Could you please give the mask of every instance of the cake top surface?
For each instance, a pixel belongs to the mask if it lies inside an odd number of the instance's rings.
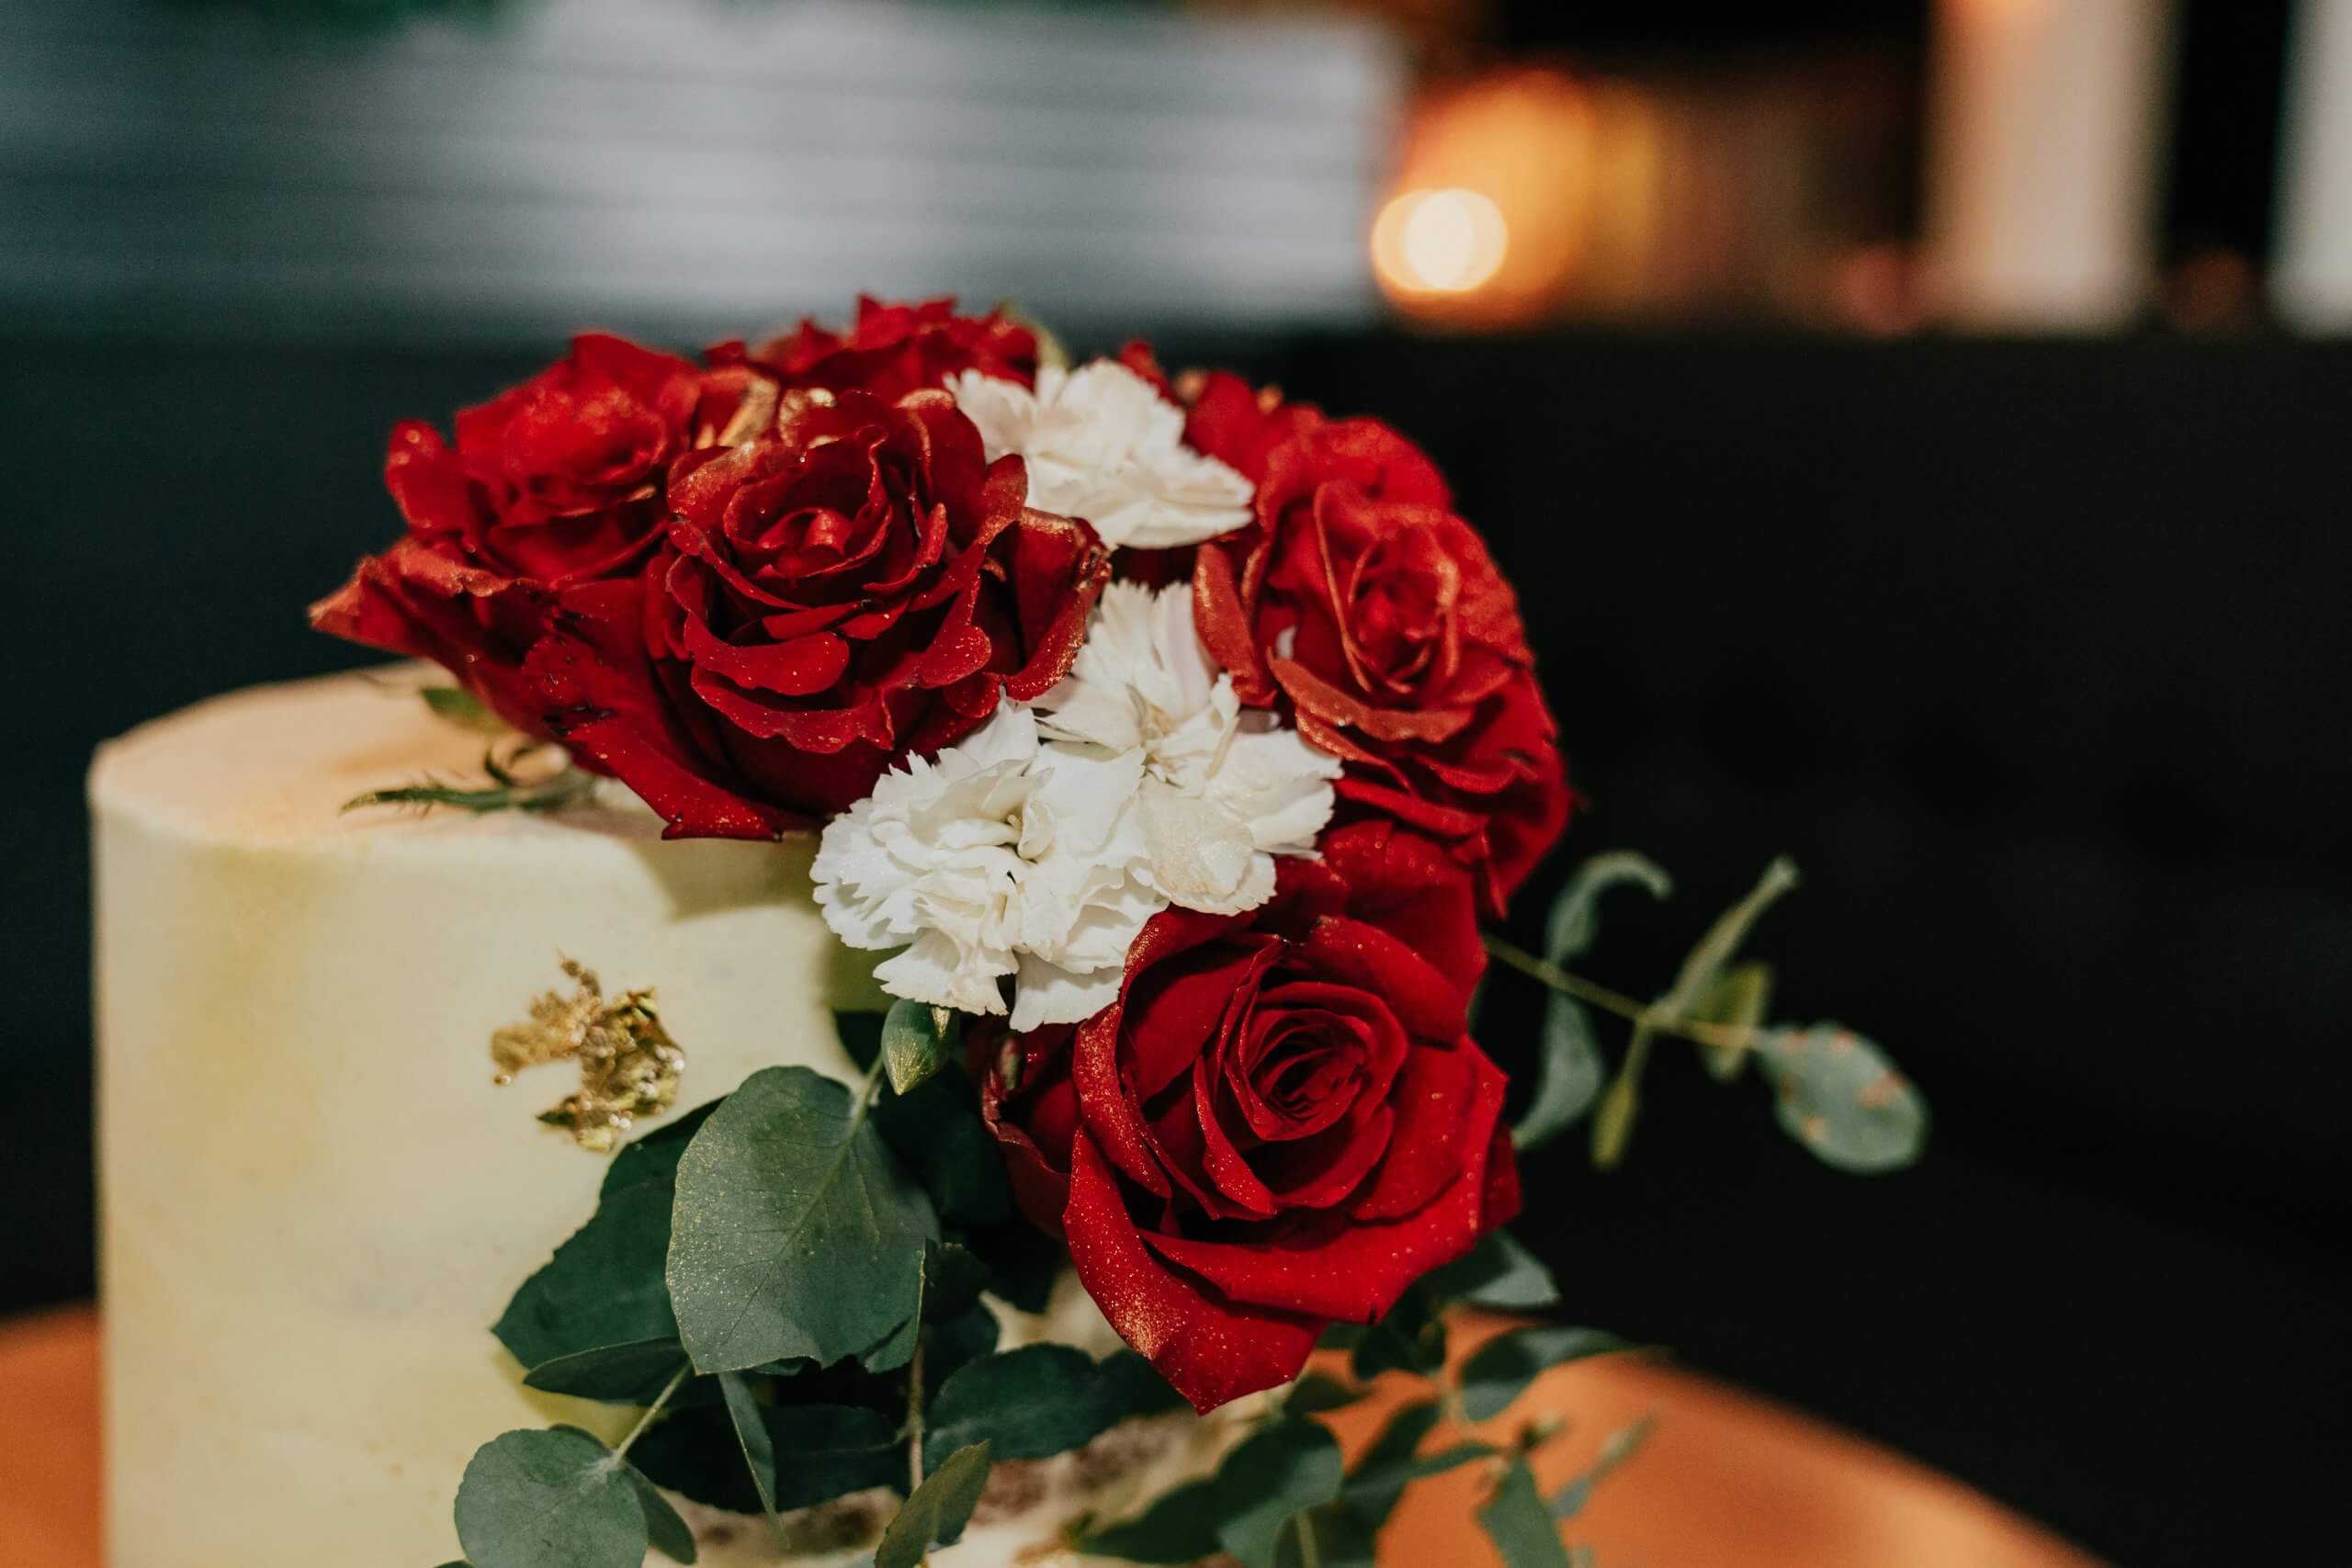
[[[447,679],[423,664],[397,664],[355,672],[250,688],[208,700],[144,725],[100,747],[90,773],[89,794],[94,809],[124,814],[162,830],[230,842],[283,843],[363,839],[394,833],[449,840],[589,833],[626,840],[657,839],[660,818],[624,789],[602,785],[594,803],[547,815],[508,811],[488,814],[384,807],[345,811],[346,802],[370,791],[418,783],[428,775],[446,782],[481,782],[488,737],[436,716],[416,694]]]

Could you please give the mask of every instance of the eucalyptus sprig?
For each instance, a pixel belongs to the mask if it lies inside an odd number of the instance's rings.
[[[1764,910],[1799,883],[1793,863],[1774,859],[1750,892],[1718,917],[1687,955],[1669,987],[1648,1004],[1571,971],[1566,966],[1587,951],[1597,933],[1599,897],[1612,887],[1636,885],[1661,900],[1671,895],[1672,882],[1662,870],[1640,855],[1621,852],[1594,856],[1573,872],[1550,913],[1544,954],[1532,953],[1491,933],[1484,941],[1491,957],[1548,987],[1536,1089],[1512,1135],[1521,1150],[1539,1148],[1592,1112],[1591,1156],[1603,1169],[1623,1160],[1638,1114],[1640,1084],[1657,1037],[1677,1037],[1698,1045],[1715,1078],[1731,1081],[1752,1056],[1775,1089],[1776,1111],[1782,1128],[1826,1163],[1856,1173],[1888,1171],[1915,1162],[1924,1147],[1928,1120],[1923,1097],[1872,1041],[1837,1024],[1766,1025],[1774,976],[1769,964],[1734,960]],[[1632,1025],[1614,1075],[1608,1071],[1589,1008],[1613,1015]]]
[[[491,737],[481,764],[485,783],[451,782],[428,773],[412,784],[366,792],[344,803],[343,812],[385,807],[426,810],[442,806],[479,814],[507,810],[545,813],[560,810],[594,799],[595,778],[574,765],[560,749],[516,732],[470,694],[457,686],[421,687],[416,694],[435,716],[457,728]]]

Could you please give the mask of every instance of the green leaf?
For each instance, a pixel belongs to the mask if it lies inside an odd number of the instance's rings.
[[[1277,1539],[1293,1514],[1336,1499],[1343,1481],[1341,1458],[1336,1438],[1320,1423],[1283,1417],[1259,1430],[1229,1452],[1217,1474],[1216,1533],[1219,1543],[1246,1568],[1272,1568]]]
[[[763,1413],[743,1374],[730,1371],[718,1374],[717,1381],[748,1472],[772,1528],[777,1524],[777,1469],[774,1443]]]
[[[1638,853],[1620,851],[1593,855],[1577,868],[1555,901],[1547,919],[1544,954],[1551,963],[1561,965],[1587,952],[1597,934],[1597,906],[1600,894],[1621,885],[1643,886],[1657,900],[1671,897],[1672,880],[1659,866]]]
[[[1442,1302],[1456,1302],[1502,1311],[1534,1311],[1559,1303],[1559,1290],[1546,1267],[1505,1230],[1489,1232],[1468,1255],[1425,1276],[1419,1283]]]
[[[1367,1327],[1354,1347],[1351,1365],[1356,1380],[1367,1382],[1385,1371],[1401,1371],[1427,1377],[1443,1369],[1446,1358],[1446,1329],[1437,1302],[1419,1285],[1408,1289],[1380,1321]]]
[[[876,1346],[916,1314],[924,1245],[940,1237],[933,1207],[866,1122],[864,1106],[847,1088],[802,1066],[764,1068],[745,1081],[707,1120],[680,1162],[667,1277],[682,1340],[701,1371],[738,1370],[799,1356],[826,1365]]]
[[[1177,1397],[1143,1359],[1128,1351],[1115,1352],[1098,1365],[1072,1346],[1035,1344],[974,1359],[945,1380],[932,1404],[926,1425],[925,1463],[933,1467],[955,1450],[986,1442],[993,1458],[1035,1461],[1079,1448],[1128,1417],[1173,1405]]]
[[[1693,1016],[1698,1021],[1742,1031],[1756,1031],[1768,1014],[1775,975],[1770,964],[1759,960],[1738,964],[1722,974],[1701,1001]],[[1739,1075],[1751,1053],[1748,1047],[1702,1044],[1700,1049],[1706,1068],[1719,1081],[1730,1081]]]
[[[1176,1486],[1151,1502],[1143,1513],[1132,1518],[1079,1535],[1076,1547],[1082,1554],[1151,1564],[1193,1564],[1221,1551],[1215,1526],[1219,1513],[1216,1479],[1208,1478]]]
[[[1573,1517],[1586,1505],[1594,1487],[1609,1473],[1631,1457],[1645,1440],[1654,1424],[1652,1418],[1646,1416],[1606,1438],[1589,1468],[1563,1485],[1548,1505],[1555,1518],[1565,1520]]]
[[[1880,1173],[1905,1167],[1920,1157],[1929,1119],[1924,1098],[1874,1042],[1833,1023],[1818,1023],[1808,1029],[1778,1028],[1758,1037],[1758,1055],[1776,1092],[1776,1113],[1781,1128],[1830,1167],[1850,1173]]]
[[[649,1479],[632,1467],[628,1472],[644,1518],[650,1545],[664,1555],[680,1563],[692,1564],[697,1561],[698,1548],[691,1529]]]
[[[427,707],[435,716],[457,726],[481,733],[501,735],[510,733],[510,728],[472,694],[458,686],[429,685],[420,689],[418,694]]]
[[[1351,1506],[1375,1528],[1385,1523],[1400,1499],[1408,1481],[1404,1477],[1416,1460],[1419,1447],[1441,1418],[1441,1408],[1434,1400],[1421,1400],[1404,1405],[1392,1416],[1347,1474],[1344,1495]]]
[[[687,1362],[683,1347],[673,1336],[594,1348],[559,1357],[529,1369],[523,1380],[526,1385],[540,1391],[609,1403],[639,1406],[650,1405]]]
[[[1483,1420],[1500,1413],[1512,1403],[1543,1371],[1575,1360],[1634,1348],[1629,1343],[1602,1330],[1547,1325],[1510,1331],[1485,1344],[1464,1363],[1459,1373],[1463,1409],[1470,1420]]]
[[[1512,1134],[1515,1146],[1531,1150],[1547,1144],[1589,1111],[1608,1077],[1588,1010],[1571,997],[1554,990],[1547,994],[1541,1032],[1539,1068],[1533,1095]],[[1577,869],[1555,902],[1547,921],[1544,957],[1554,964],[1565,964],[1589,949],[1596,934],[1600,895],[1620,885],[1640,886],[1660,900],[1671,896],[1671,878],[1652,862],[1628,851],[1594,855]]]
[[[1570,1561],[1552,1515],[1541,1496],[1531,1471],[1523,1460],[1513,1461],[1490,1498],[1478,1508],[1477,1519],[1508,1568],[1569,1568]]]
[[[560,1427],[548,1430],[512,1431],[480,1448],[466,1469],[455,1506],[456,1528],[468,1562],[479,1568],[640,1568],[650,1541],[647,1521],[628,1468],[602,1442],[577,1428]]]
[[[979,1115],[976,1087],[965,1073],[935,1073],[903,1094],[894,1091],[880,1096],[872,1109],[872,1121],[899,1160],[922,1184],[942,1221],[967,1228],[999,1226],[1013,1221],[1033,1234],[1035,1229],[1017,1220],[1002,1154]],[[835,1022],[844,1048],[862,1070],[870,1070],[881,1055],[886,1016],[869,1012],[835,1012]]]
[[[1367,1397],[1370,1390],[1354,1386],[1322,1372],[1310,1372],[1296,1380],[1282,1401],[1282,1410],[1285,1416],[1303,1416],[1324,1413],[1349,1406]]]
[[[1769,864],[1753,890],[1717,919],[1683,961],[1674,984],[1654,1005],[1654,1014],[1667,1021],[1694,1017],[1716,986],[1722,972],[1765,908],[1799,883],[1795,867],[1786,857],[1777,857]],[[1623,1159],[1639,1108],[1639,1083],[1655,1031],[1649,1022],[1636,1024],[1623,1062],[1594,1120],[1591,1154],[1596,1166],[1608,1169]]]
[[[884,1067],[893,1091],[903,1097],[952,1061],[961,1035],[960,1016],[952,1010],[904,998],[894,1001],[883,1022],[879,1049]]]
[[[917,1486],[886,1529],[875,1554],[875,1568],[919,1568],[931,1547],[951,1545],[959,1539],[986,1486],[990,1461],[989,1446],[985,1442],[957,1450]]]
[[[889,1372],[910,1364],[924,1325],[944,1318],[954,1321],[970,1312],[987,1281],[987,1270],[968,1249],[954,1243],[932,1243],[924,1249],[918,1310],[879,1344],[862,1355],[861,1362],[871,1372]],[[993,1316],[988,1343],[982,1349],[994,1348]],[[934,1379],[934,1383],[946,1375],[943,1370]]]
[[[1285,1522],[1275,1542],[1273,1560],[1275,1568],[1374,1568],[1376,1554],[1375,1529],[1344,1504],[1335,1502],[1299,1511]]]
[[[777,1465],[775,1504],[780,1512],[804,1507],[876,1485],[905,1485],[908,1446],[901,1440],[896,1421],[879,1412],[860,1406],[806,1404],[775,1407],[765,1413]]]

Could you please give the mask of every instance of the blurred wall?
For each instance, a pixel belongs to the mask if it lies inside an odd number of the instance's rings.
[[[13,0],[0,14],[0,312],[45,322],[62,313],[172,332],[552,335],[588,321],[691,339],[746,333],[785,313],[837,309],[856,290],[1010,298],[1058,319],[1342,324],[1368,320],[1374,301],[1363,241],[1404,85],[1401,57],[1384,31],[1338,16],[1220,17],[1128,6],[918,6],[878,0],[521,0],[487,19],[431,19],[360,32],[144,0]]]

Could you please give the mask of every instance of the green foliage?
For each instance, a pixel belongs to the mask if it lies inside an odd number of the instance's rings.
[[[935,1468],[951,1451],[985,1443],[993,1457],[1007,1460],[1043,1459],[1080,1447],[1130,1416],[1174,1407],[1181,1401],[1143,1359],[1128,1351],[1115,1352],[1098,1364],[1072,1347],[1036,1343],[973,1360],[946,1379],[931,1405],[926,1427],[925,1463]]]
[[[1310,1371],[1298,1379],[1283,1398],[1282,1408],[1285,1416],[1304,1416],[1326,1413],[1353,1404],[1367,1396],[1369,1390],[1355,1387],[1321,1372]]]
[[[782,1511],[800,1508],[876,1485],[905,1486],[908,1451],[896,1420],[875,1410],[859,1406],[807,1404],[778,1407],[765,1413],[776,1464],[775,1506]]]
[[[1548,993],[1542,1028],[1540,1066],[1533,1098],[1513,1131],[1514,1141],[1522,1150],[1542,1147],[1588,1112],[1608,1076],[1588,1010],[1576,998],[1555,989]],[[1593,856],[1576,870],[1555,901],[1547,920],[1544,957],[1551,964],[1562,965],[1587,952],[1597,933],[1599,898],[1602,893],[1617,886],[1640,886],[1659,900],[1670,897],[1672,882],[1657,865],[1635,853],[1619,852]]]
[[[1564,1520],[1575,1517],[1589,1499],[1592,1491],[1606,1475],[1628,1460],[1645,1442],[1654,1424],[1651,1418],[1645,1416],[1626,1427],[1608,1436],[1589,1469],[1570,1480],[1554,1496],[1549,1506],[1554,1517]]]
[[[732,1371],[718,1373],[717,1381],[747,1470],[763,1511],[773,1528],[777,1522],[777,1469],[774,1441],[749,1381],[741,1373]]]
[[[1440,1406],[1433,1398],[1410,1403],[1396,1410],[1347,1474],[1345,1493],[1348,1501],[1374,1529],[1385,1523],[1400,1500],[1419,1449],[1442,1416]]]
[[[1490,1231],[1470,1254],[1425,1276],[1420,1285],[1442,1301],[1511,1312],[1541,1310],[1559,1303],[1559,1289],[1546,1267],[1505,1230]]]
[[[522,1365],[536,1370],[583,1353],[679,1338],[665,1277],[675,1172],[684,1149],[712,1111],[707,1105],[625,1146],[605,1171],[596,1213],[516,1293],[492,1331]],[[625,1393],[621,1403],[639,1402]]]
[[[1464,1362],[1458,1373],[1463,1410],[1471,1420],[1484,1420],[1503,1411],[1545,1370],[1575,1360],[1634,1348],[1626,1342],[1604,1331],[1564,1325],[1542,1325],[1507,1332],[1487,1342]]]
[[[1245,1568],[1272,1568],[1277,1540],[1293,1514],[1335,1500],[1344,1479],[1339,1444],[1326,1427],[1311,1421],[1282,1418],[1259,1430],[1232,1450],[1217,1473],[1216,1531],[1219,1544]]]
[[[966,1232],[1018,1223],[1000,1149],[978,1115],[976,1089],[963,1072],[938,1072],[903,1092],[894,1089],[876,1098],[871,1112],[873,1122],[896,1156],[930,1194],[941,1221]],[[842,1011],[833,1015],[842,1043],[861,1070],[871,1071],[882,1056],[886,1015]]]
[[[1570,1561],[1552,1515],[1524,1459],[1517,1459],[1508,1467],[1489,1499],[1478,1508],[1478,1521],[1508,1568],[1569,1568]]]
[[[780,1359],[804,1357],[823,1364],[870,1350],[914,1315],[919,1303],[923,1245],[940,1236],[932,1203],[867,1122],[867,1099],[805,1067],[766,1068],[753,1075],[708,1118],[680,1162],[667,1277],[681,1337],[698,1370],[742,1370]]]
[[[641,1406],[650,1404],[688,1363],[684,1348],[673,1335],[590,1349],[558,1357],[530,1369],[523,1379],[526,1386],[541,1391],[608,1403]]]
[[[435,716],[457,727],[489,735],[503,735],[511,732],[509,727],[469,692],[456,686],[432,685],[420,688],[418,694],[429,711]]]
[[[883,1021],[879,1050],[888,1081],[895,1093],[903,1097],[953,1061],[961,1038],[960,1015],[948,1009],[901,998],[893,1003]]]
[[[1218,1509],[1216,1479],[1212,1477],[1177,1486],[1161,1495],[1134,1518],[1079,1533],[1076,1548],[1088,1555],[1148,1564],[1192,1564],[1220,1551],[1216,1527]]]
[[[875,1554],[875,1568],[919,1568],[931,1546],[953,1545],[960,1537],[986,1485],[990,1461],[989,1446],[985,1441],[956,1451],[916,1487],[887,1528]]]
[[[1776,1089],[1776,1114],[1782,1129],[1829,1166],[1851,1173],[1881,1173],[1915,1163],[1924,1147],[1929,1117],[1923,1098],[1873,1042],[1839,1025],[1820,1022],[1807,1029],[1782,1028],[1758,1036],[1758,1048],[1765,1072]]]
[[[1274,1542],[1272,1568],[1374,1568],[1376,1554],[1376,1527],[1368,1524],[1342,1502],[1333,1502],[1301,1510],[1285,1521]]]
[[[1699,1021],[1749,1034],[1761,1026],[1769,1012],[1775,975],[1770,965],[1763,961],[1747,961],[1725,970],[1708,991],[1692,1016]],[[1702,1060],[1713,1077],[1727,1083],[1739,1076],[1751,1051],[1741,1044],[1701,1044]]]
[[[679,1563],[695,1564],[699,1552],[692,1529],[643,1474],[632,1467],[627,1471],[645,1521],[650,1544],[653,1549]]]
[[[1424,1376],[1433,1375],[1444,1368],[1448,1338],[1440,1301],[1419,1283],[1406,1292],[1378,1322],[1363,1329],[1353,1344],[1351,1369],[1357,1380],[1367,1382],[1386,1371],[1404,1371]]]
[[[510,1432],[481,1447],[467,1468],[455,1507],[458,1532],[469,1562],[478,1568],[639,1568],[652,1535],[638,1483],[624,1461],[593,1437],[571,1427]],[[682,1562],[694,1561],[690,1539]]]

